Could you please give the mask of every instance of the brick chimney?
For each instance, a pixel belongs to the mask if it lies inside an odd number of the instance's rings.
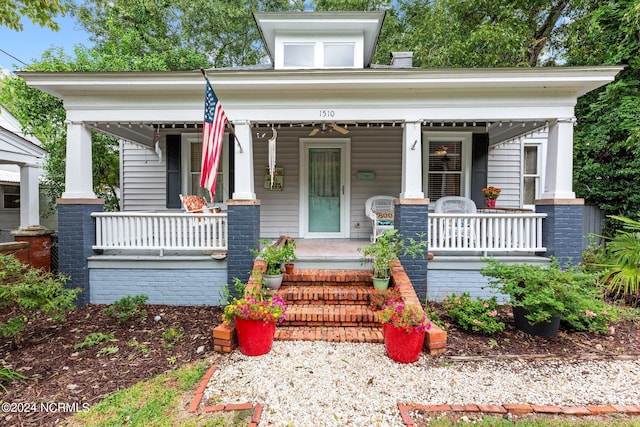
[[[391,66],[398,68],[412,68],[413,66],[412,62],[413,52],[391,52]]]

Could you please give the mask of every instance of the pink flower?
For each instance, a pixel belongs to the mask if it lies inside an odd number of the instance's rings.
[[[489,307],[489,304],[486,302],[484,302],[483,305],[486,309],[487,308]]]
[[[487,316],[493,317],[497,316],[498,313],[497,310],[494,310],[486,314],[489,315]]]
[[[585,309],[585,313],[586,317],[595,317],[596,315],[596,313],[592,311],[588,310]]]
[[[481,324],[481,323],[478,319],[474,319],[473,322],[473,323],[477,325]]]
[[[609,329],[610,334],[614,334],[615,332],[615,328],[614,326],[610,326]]]

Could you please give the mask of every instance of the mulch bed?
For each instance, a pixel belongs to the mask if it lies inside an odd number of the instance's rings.
[[[89,305],[69,313],[62,323],[53,323],[44,318],[32,320],[28,333],[22,343],[16,347],[6,339],[0,342],[0,356],[9,366],[27,377],[26,381],[7,384],[7,392],[3,392],[2,401],[13,403],[52,402],[70,404],[76,403],[93,405],[108,394],[189,362],[204,359],[212,353],[211,329],[220,323],[222,310],[218,307],[146,306],[147,316],[142,320],[138,318],[122,322],[102,313],[105,306]],[[640,321],[621,321],[615,325],[615,334],[608,336],[562,331],[558,337],[550,340],[534,338],[515,330],[512,325],[510,309],[506,308],[499,313],[507,322],[507,330],[489,337],[467,333],[447,324],[448,334],[447,353],[438,357],[463,358],[514,356],[524,357],[557,355],[575,357],[624,357],[628,355],[640,356]],[[38,426],[55,424],[74,413],[37,411],[16,413],[0,412],[0,425]],[[91,333],[114,333],[114,340],[80,350],[73,348]],[[432,308],[441,313],[441,306],[432,303]],[[109,347],[118,351],[109,354],[105,349]],[[8,314],[0,311],[0,321]],[[177,334],[165,333],[172,328]],[[153,319],[160,315],[159,322]],[[440,316],[446,322],[445,315]]]

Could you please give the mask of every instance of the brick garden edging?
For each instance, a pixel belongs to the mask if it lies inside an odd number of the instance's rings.
[[[252,418],[248,426],[251,427],[255,427],[259,424],[263,409],[263,405],[259,403],[254,405],[250,403],[219,404],[211,406],[204,406],[200,407],[200,405],[204,396],[204,392],[213,373],[217,370],[217,366],[212,366],[203,377],[189,406],[188,412],[193,413],[200,413],[223,412],[249,410],[253,410]]]
[[[458,405],[452,404],[430,405],[410,404],[398,403],[398,408],[404,424],[408,427],[416,426],[408,411],[417,410],[432,413],[451,412],[460,414],[463,413],[470,413],[488,415],[504,415],[509,414],[516,415],[533,414],[582,416],[621,414],[632,416],[640,416],[640,406],[626,405],[615,405],[571,406],[561,407],[557,406],[545,405],[513,404],[494,405],[472,404]]]

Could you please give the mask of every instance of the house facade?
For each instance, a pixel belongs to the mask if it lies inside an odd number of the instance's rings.
[[[223,212],[204,215],[197,220],[181,211],[180,194],[198,194],[204,89],[201,72],[50,73],[19,72],[29,85],[63,99],[68,118],[66,189],[59,203],[60,270],[72,276],[72,284],[85,288],[86,302],[109,302],[125,294],[146,293],[152,302],[184,304],[216,304],[220,287],[235,277],[246,279],[254,261],[249,250],[258,247],[258,239],[286,235],[303,240],[369,239],[373,225],[363,209],[368,198],[378,195],[395,196],[394,226],[405,236],[427,236],[435,261],[402,259],[419,296],[433,298],[485,285],[477,272],[481,256],[491,254],[518,259],[539,254],[579,260],[582,247],[582,202],[572,190],[572,148],[576,98],[613,80],[620,67],[463,69],[413,69],[409,52],[393,52],[391,67],[371,64],[384,12],[255,13],[254,14],[272,65],[262,67],[206,70],[229,120],[214,201]],[[91,178],[91,134],[95,130],[121,139],[122,213],[102,213],[102,204],[93,193]],[[463,196],[484,207],[482,189],[489,184],[503,189],[496,209],[470,214],[447,215],[433,211],[433,204],[443,196]],[[273,180],[268,167],[270,153],[276,153]]]

